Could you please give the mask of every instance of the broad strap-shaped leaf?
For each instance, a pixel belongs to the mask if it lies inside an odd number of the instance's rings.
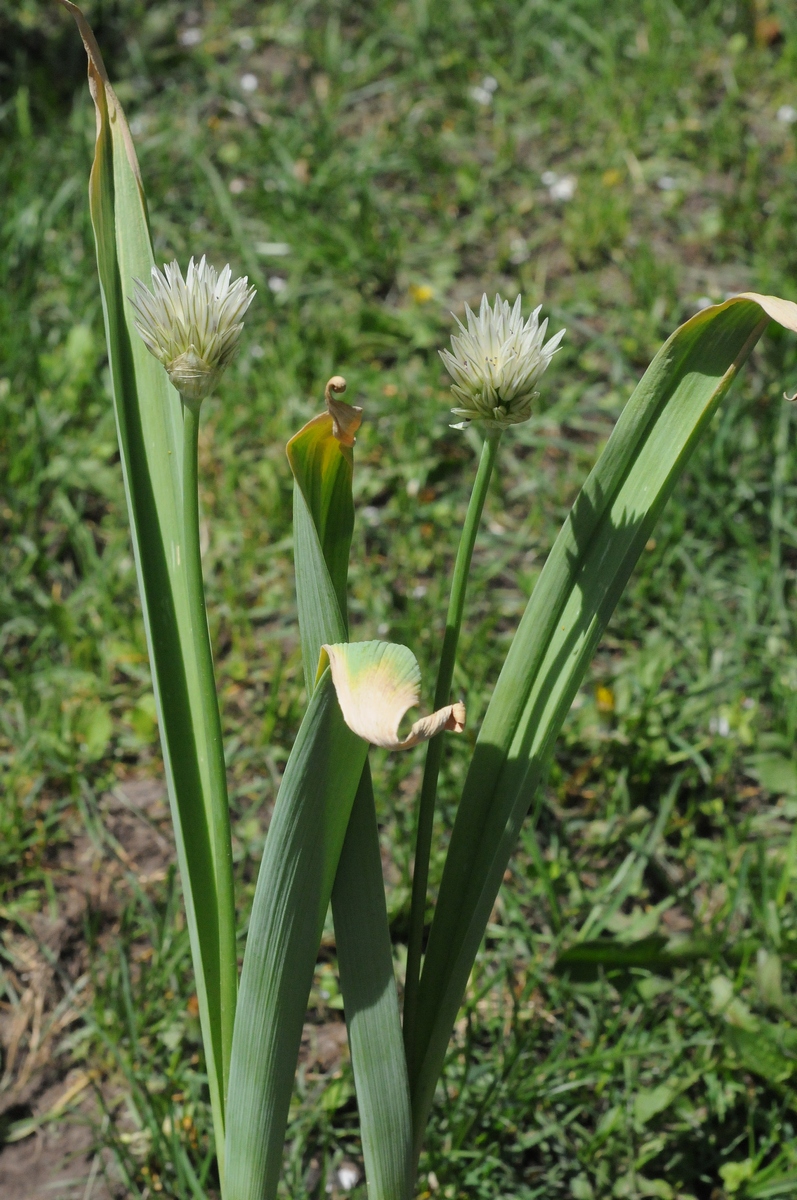
[[[383,882],[379,836],[369,764],[366,762],[348,827],[332,894],[332,907],[338,960],[357,1095],[369,1198],[373,1200],[410,1200],[412,1193],[411,1121],[409,1087]]]
[[[408,749],[430,739],[445,730],[460,732],[464,729],[466,715],[464,704],[457,702],[446,706],[432,714],[415,722],[405,737],[399,736],[399,726],[407,711],[420,702],[421,673],[417,661],[408,647],[376,640],[361,643],[323,644],[319,670],[323,670],[328,660],[344,718],[351,729],[371,744],[391,750]]]
[[[522,822],[553,751],[555,740],[605,627],[663,507],[717,407],[771,318],[797,332],[797,305],[776,298],[746,294],[702,311],[679,328],[662,347],[626,406],[601,457],[584,486],[543,569],[507,657],[480,731],[455,823],[426,954],[419,994],[417,1035],[410,1069],[415,1146],[418,1152],[449,1039],[472,966]]]
[[[148,279],[153,262],[145,199],[132,141],[121,105],[110,85],[94,36],[80,10],[68,0],[61,0],[77,22],[88,56],[89,82],[96,109],[97,136],[89,189],[120,453],[168,787],[192,949],[218,1151],[223,1170],[225,1079],[232,1037],[237,980],[231,848],[220,724],[216,696],[200,686],[200,664],[211,659],[207,625],[192,624],[186,573],[186,543],[181,484],[183,437],[181,401],[160,364],[150,355],[134,328],[130,302],[134,277]]]
[[[314,692],[286,767],[264,847],[249,926],[234,1031],[227,1111],[227,1138],[225,1200],[268,1200],[276,1195],[282,1160],[284,1138],[305,1013],[327,909],[353,803],[366,761],[367,744],[350,730],[342,718],[330,673],[325,674]]]
[[[332,896],[332,907],[343,996],[358,1101],[363,1149],[370,1200],[410,1200],[412,1193],[411,1124],[408,1081],[383,882],[379,836],[370,771],[366,762],[348,827]],[[313,690],[322,644],[346,641],[346,597],[349,552],[353,525],[351,440],[360,412],[330,398],[330,391],[342,391],[340,379],[327,386],[328,413],[311,421],[288,443],[288,455],[295,477],[294,502],[294,542],[299,619],[308,692]]]

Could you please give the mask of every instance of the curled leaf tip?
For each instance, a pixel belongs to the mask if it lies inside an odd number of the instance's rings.
[[[446,730],[461,732],[464,728],[466,715],[464,703],[457,702],[415,722],[405,737],[399,736],[399,725],[408,710],[418,704],[420,696],[420,670],[412,652],[405,646],[376,641],[360,643],[341,643],[323,646],[320,670],[325,664],[324,655],[328,661],[343,717],[350,729],[370,744],[391,750],[408,749]]]
[[[94,70],[102,82],[108,84],[108,77],[102,57],[95,36],[82,11],[72,0],[60,0],[61,5],[72,15],[75,20],[89,59],[90,71]]]
[[[333,398],[332,393],[336,393],[340,394],[346,391],[347,386],[347,382],[344,377],[337,375],[330,378],[327,383],[325,389],[325,400],[328,405]]]
[[[793,332],[797,332],[797,306],[794,302],[779,297],[751,292],[743,292],[729,298],[722,307],[740,300],[751,300],[758,304],[768,317]]]
[[[340,394],[346,390],[347,384],[345,379],[341,376],[332,376],[325,386],[325,400],[328,412],[333,419],[333,435],[342,446],[353,447],[355,440],[355,435],[362,422],[362,408],[339,400],[335,398],[335,393]]]

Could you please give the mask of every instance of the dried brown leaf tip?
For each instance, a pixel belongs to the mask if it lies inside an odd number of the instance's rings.
[[[332,376],[327,383],[325,390],[325,400],[327,409],[333,420],[333,435],[342,446],[353,447],[355,440],[355,435],[362,422],[362,408],[337,399],[335,395],[345,392],[347,385],[346,380],[341,376]]]

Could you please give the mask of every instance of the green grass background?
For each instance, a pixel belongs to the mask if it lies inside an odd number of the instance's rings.
[[[568,329],[532,421],[506,436],[477,549],[456,682],[469,707],[469,734],[449,747],[431,876],[437,880],[469,749],[511,636],[561,521],[641,373],[664,338],[702,303],[745,288],[797,295],[797,12],[788,0],[462,0],[155,3],[131,0],[86,3],[133,131],[150,204],[157,260],[202,254],[248,274],[258,288],[237,362],[203,412],[200,453],[204,559],[230,775],[242,928],[277,784],[304,706],[293,588],[287,438],[320,407],[326,378],[341,372],[366,415],[356,449],[357,522],[351,572],[353,636],[403,641],[419,656],[429,704],[451,567],[478,449],[474,435],[449,429],[449,386],[437,355],[466,303],[499,290]],[[781,397],[797,388],[797,343],[771,330],[723,407],[648,546],[568,721],[546,791],[508,872],[456,1033],[422,1161],[421,1192],[446,1197],[657,1197],[686,1200],[797,1195],[797,999],[793,999],[797,700],[794,408]],[[157,735],[115,441],[86,191],[95,128],[81,44],[69,17],[44,0],[0,2],[0,895],[6,942],[59,900],[48,877],[55,853],[83,821],[97,831],[97,799],[120,779],[159,771]],[[90,1065],[126,1096],[97,1135],[116,1152],[131,1194],[195,1195],[174,1139],[212,1195],[215,1178],[178,887],[172,879],[126,906],[118,938],[95,949],[90,1002],[60,1049],[65,1061]],[[299,1076],[286,1151],[285,1196],[323,1197],[343,1156],[358,1162],[356,1109],[348,1067],[328,1081]],[[707,953],[667,976],[647,970],[581,983],[556,976],[552,964],[586,929],[631,941],[655,934],[709,938]],[[422,750],[373,758],[399,967],[408,915],[409,850]],[[332,953],[311,999],[313,1021],[339,1005]],[[127,947],[145,942],[155,949],[135,973],[126,968]]]

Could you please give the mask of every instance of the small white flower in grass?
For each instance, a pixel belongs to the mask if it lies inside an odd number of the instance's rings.
[[[355,1164],[348,1162],[343,1162],[337,1171],[338,1181],[343,1191],[351,1191],[356,1185],[360,1178],[360,1174],[359,1170]]]
[[[131,299],[135,314],[135,326],[150,352],[163,364],[172,382],[187,404],[199,404],[213,389],[237,351],[244,316],[255,294],[246,277],[231,282],[231,268],[227,264],[219,275],[203,256],[198,265],[191,259],[184,279],[177,261],[165,266],[163,272],[152,267],[153,292],[140,280],[135,280],[136,293]]]
[[[181,45],[189,48],[198,45],[202,40],[203,35],[201,30],[197,28],[189,28],[179,32],[178,39]]]
[[[577,181],[574,176],[569,175],[558,179],[551,184],[549,188],[549,194],[552,200],[562,202],[567,202],[573,199],[575,194]]]
[[[573,199],[576,189],[577,181],[575,176],[569,175],[561,177],[554,171],[547,170],[541,174],[541,181],[548,190],[551,199],[558,202],[567,202]]]
[[[480,84],[472,87],[469,90],[471,97],[479,103],[486,106],[492,102],[494,92],[498,89],[498,82],[492,75],[486,75]]]
[[[539,306],[524,324],[519,295],[512,307],[497,294],[493,308],[483,295],[478,317],[466,306],[467,329],[457,320],[461,334],[451,336],[452,352],[444,350],[439,353],[454,382],[451,388],[461,405],[451,411],[463,420],[454,428],[465,428],[470,421],[479,421],[490,427],[500,429],[529,419],[533,402],[539,394],[536,387],[566,331],[561,331],[545,343],[547,319],[539,324]]]

